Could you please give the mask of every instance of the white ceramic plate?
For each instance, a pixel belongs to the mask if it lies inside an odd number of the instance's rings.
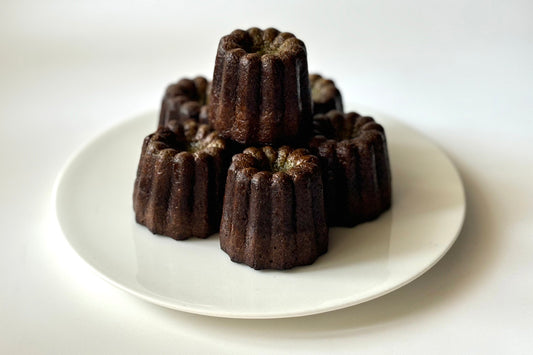
[[[384,125],[388,138],[393,180],[393,208],[376,220],[351,228],[331,228],[329,251],[310,266],[300,267],[287,271],[256,271],[244,265],[233,263],[219,247],[218,235],[214,235],[205,240],[194,239],[179,241],[153,235],[145,228],[135,223],[132,205],[132,189],[143,138],[155,129],[157,114],[151,113],[131,119],[109,130],[86,145],[72,157],[60,174],[56,183],[55,203],[58,221],[68,241],[77,254],[109,282],[145,300],[167,307],[183,311],[213,316],[239,318],[274,318],[300,316],[329,311],[358,304],[388,293],[413,280],[433,266],[451,247],[461,228],[465,211],[465,199],[462,183],[454,166],[436,146],[419,134],[396,121],[378,115],[378,121]]]

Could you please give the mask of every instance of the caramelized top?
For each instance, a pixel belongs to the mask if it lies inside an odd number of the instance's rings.
[[[174,121],[170,122],[168,127],[160,127],[151,137],[151,141],[156,145],[159,150],[168,149],[176,150],[176,152],[184,152],[197,153],[204,152],[208,154],[213,154],[218,150],[222,150],[226,148],[226,143],[224,139],[220,138],[217,132],[213,131],[209,125],[204,124],[200,124],[191,119],[181,123]]]
[[[367,132],[376,131],[382,133],[384,132],[383,127],[375,122],[373,118],[366,116],[362,116],[354,112],[350,112],[346,114],[333,110],[325,114],[319,114],[314,117],[314,125],[315,133],[318,137],[322,136],[326,139],[338,141],[348,140],[360,137]]]
[[[288,146],[283,146],[277,150],[270,146],[260,147],[262,148],[250,147],[245,149],[243,153],[233,156],[233,169],[242,169],[251,168],[258,171],[267,172],[273,174],[286,174],[295,178],[298,174],[317,173],[319,170],[319,162],[317,157],[311,154],[305,149],[294,149]]]
[[[219,45],[224,51],[242,50],[246,53],[261,56],[268,54],[277,55],[287,53],[305,51],[305,46],[303,42],[294,36],[294,34],[287,32],[281,32],[273,28],[268,28],[264,30],[254,27],[246,31],[238,29],[227,35],[222,38]]]

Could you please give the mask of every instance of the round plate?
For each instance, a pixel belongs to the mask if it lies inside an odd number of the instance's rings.
[[[149,113],[129,120],[109,130],[86,145],[72,157],[60,174],[56,183],[55,205],[58,221],[68,241],[77,254],[109,282],[147,301],[178,310],[212,316],[239,318],[276,318],[308,315],[355,305],[388,293],[413,280],[434,265],[451,247],[461,228],[465,211],[465,197],[460,177],[450,160],[433,144],[418,133],[396,121],[379,115],[378,120],[386,128],[393,179],[393,208],[376,220],[351,228],[331,228],[329,251],[312,265],[284,271],[256,271],[245,265],[233,263],[219,247],[218,235],[214,235],[205,240],[193,239],[178,241],[152,234],[146,228],[135,223],[132,205],[132,190],[143,138],[154,130],[157,120],[157,113]]]

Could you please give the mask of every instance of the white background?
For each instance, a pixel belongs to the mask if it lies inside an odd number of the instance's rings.
[[[486,353],[528,354],[533,347],[533,156],[533,3],[529,1],[330,1],[204,2],[72,1],[3,1],[0,9],[0,354],[114,353],[311,353],[315,352],[427,354]],[[465,186],[468,206],[464,228],[453,248],[434,268],[410,284],[377,300],[335,312],[300,318],[276,320],[236,320],[212,318],[172,311],[144,302],[109,285],[89,269],[69,247],[54,222],[51,206],[53,182],[67,159],[80,145],[112,125],[136,114],[157,108],[164,88],[171,81],[200,74],[211,76],[218,39],[233,29],[271,26],[294,33],[306,43],[310,70],[334,79],[341,89],[347,106],[354,108],[358,102],[394,116],[432,139],[449,155],[458,168]]]

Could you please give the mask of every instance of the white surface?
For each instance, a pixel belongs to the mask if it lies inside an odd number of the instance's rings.
[[[285,271],[257,271],[241,264],[232,263],[219,246],[218,234],[205,240],[192,238],[184,242],[155,236],[147,229],[136,224],[132,207],[133,183],[143,138],[153,131],[158,119],[157,111],[128,120],[97,137],[73,156],[59,175],[54,195],[55,207],[59,224],[69,243],[80,257],[111,283],[143,299],[169,308],[200,314],[233,318],[265,319],[309,315],[352,306],[386,294],[411,281],[429,269],[449,250],[462,226],[465,210],[465,198],[462,184],[455,168],[441,151],[419,134],[396,121],[374,115],[384,126],[387,134],[393,180],[393,207],[376,220],[353,228],[334,228],[330,230],[329,250],[312,265]]]
[[[529,354],[533,345],[533,257],[533,166],[532,162],[533,72],[533,4],[529,1],[488,2],[484,1],[370,1],[311,3],[261,5],[226,1],[206,7],[200,3],[142,3],[119,1],[72,2],[66,1],[5,1],[0,6],[0,223],[2,230],[0,241],[0,354],[117,353],[294,353],[437,354],[470,353],[489,354]],[[54,179],[70,154],[87,140],[119,121],[157,106],[165,84],[179,77],[210,73],[218,38],[237,27],[269,26],[290,30],[306,42],[311,69],[335,79],[347,102],[360,102],[393,115],[439,144],[457,166],[465,186],[467,205],[465,225],[456,243],[437,265],[412,283],[379,299],[335,312],[294,319],[268,320],[232,320],[192,315],[149,304],[111,286],[92,272],[73,252],[54,225],[50,203]]]

